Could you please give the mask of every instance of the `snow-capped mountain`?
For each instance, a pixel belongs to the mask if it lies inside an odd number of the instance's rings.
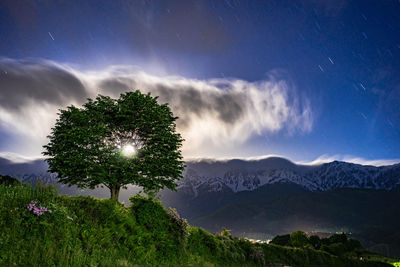
[[[213,192],[225,190],[230,190],[234,192],[249,191],[256,189],[266,184],[283,183],[292,183],[300,185],[311,191],[326,191],[341,188],[357,188],[390,190],[400,188],[400,164],[380,167],[361,165],[336,161],[319,165],[298,165],[282,158],[275,157],[259,160],[248,161],[240,160],[218,161],[203,160],[187,162],[187,167],[184,174],[184,178],[179,185],[179,190],[198,196],[199,190],[203,191]]]
[[[250,191],[267,184],[282,183],[293,183],[301,186],[311,191],[326,191],[341,188],[357,188],[390,190],[395,189],[400,189],[400,164],[380,167],[362,165],[336,161],[319,165],[300,165],[283,158],[273,157],[257,160],[231,160],[225,161],[209,160],[187,161],[184,177],[179,183],[179,191],[196,197],[201,192],[231,192]],[[39,178],[44,183],[57,183],[56,175],[47,172],[48,164],[42,160],[20,163],[15,163],[4,158],[0,158],[0,174],[13,176],[24,182],[33,182]]]

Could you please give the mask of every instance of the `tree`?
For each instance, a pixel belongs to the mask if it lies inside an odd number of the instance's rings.
[[[276,244],[277,245],[286,246],[290,246],[290,234],[285,234],[287,235],[278,235],[273,238],[270,243]]]
[[[330,244],[339,243],[346,244],[347,242],[347,237],[345,233],[340,233],[342,234],[335,234],[331,235],[328,239],[328,241]]]
[[[309,244],[308,238],[306,233],[301,231],[294,231],[290,236],[290,244],[294,247],[303,247],[308,244]]]
[[[318,250],[320,248],[321,244],[321,238],[320,240],[319,236],[315,235],[313,235],[309,237],[309,242],[312,246],[313,248]]]
[[[89,99],[80,109],[72,105],[61,111],[49,137],[49,143],[44,146],[45,150],[44,155],[49,156],[46,160],[49,165],[49,170],[58,174],[60,182],[70,185],[76,185],[81,188],[94,188],[103,185],[110,189],[111,199],[118,200],[120,188],[130,184],[141,186],[146,194],[153,195],[161,189],[165,187],[176,191],[176,180],[182,178],[182,172],[184,168],[180,149],[183,141],[179,133],[176,133],[176,119],[167,104],[158,104],[157,97],[153,97],[149,94],[142,94],[139,90],[122,94],[119,99],[113,99],[107,96],[98,95],[95,100]]]

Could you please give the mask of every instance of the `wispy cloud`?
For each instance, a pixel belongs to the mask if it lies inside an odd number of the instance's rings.
[[[27,157],[16,153],[6,152],[0,152],[0,160],[3,159],[5,159],[14,163],[22,163],[31,162],[37,160],[42,160],[45,158],[43,157]]]
[[[0,62],[0,125],[8,131],[15,131],[19,134],[33,138],[39,149],[46,141],[45,137],[56,120],[57,109],[72,104],[83,104],[87,97],[95,97],[97,93],[118,97],[120,93],[137,89],[157,95],[161,103],[168,103],[175,114],[180,118],[177,123],[178,129],[186,140],[183,149],[185,155],[193,155],[199,149],[209,148],[209,151],[244,143],[252,136],[282,132],[290,135],[307,133],[312,130],[313,120],[311,104],[307,97],[298,93],[292,85],[272,74],[263,80],[254,82],[231,78],[201,80],[175,76],[158,77],[128,66],[113,66],[102,70],[90,71],[81,71],[76,68],[51,61],[35,60],[16,60],[2,58]]]
[[[361,157],[343,156],[337,155],[333,156],[323,155],[312,161],[293,161],[285,156],[274,154],[267,155],[250,157],[195,157],[193,158],[187,157],[184,159],[188,162],[197,162],[201,161],[214,162],[225,162],[231,160],[256,161],[271,158],[280,158],[291,162],[295,164],[302,165],[308,165],[313,166],[331,162],[335,161],[339,161],[363,165],[374,166],[378,167],[383,166],[387,166],[400,163],[400,159],[381,159],[371,160],[360,158]],[[4,152],[0,152],[0,160],[5,159],[15,163],[21,163],[30,162],[36,160],[44,159],[44,156],[36,157],[27,157],[16,153]]]
[[[360,157],[356,157],[349,155],[323,155],[312,161],[305,161],[295,162],[298,164],[313,165],[317,165],[334,161],[342,161],[357,164],[363,165],[382,166],[391,165],[400,163],[400,159],[365,159]]]

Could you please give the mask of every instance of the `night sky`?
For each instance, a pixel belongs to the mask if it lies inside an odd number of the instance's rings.
[[[267,155],[280,155],[297,162],[337,159],[378,165],[400,162],[400,62],[400,1],[383,0],[367,1],[325,0],[287,1],[283,0],[263,1],[240,1],[236,0],[214,1],[136,1],[120,0],[106,1],[43,0],[39,1],[1,0],[0,5],[0,155],[7,156],[39,157],[56,117],[57,109],[73,104],[79,105],[99,93],[116,97],[122,92],[137,89],[160,96],[160,102],[168,102],[175,114],[179,116],[178,129],[185,139],[183,153],[186,158],[201,157],[213,158],[256,157]]]

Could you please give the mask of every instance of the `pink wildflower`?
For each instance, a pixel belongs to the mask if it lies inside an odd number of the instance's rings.
[[[27,207],[28,210],[33,212],[35,214],[39,216],[43,215],[46,212],[50,212],[51,214],[51,210],[49,210],[45,207],[42,206],[38,207],[36,205],[37,202],[35,201],[31,201]]]

